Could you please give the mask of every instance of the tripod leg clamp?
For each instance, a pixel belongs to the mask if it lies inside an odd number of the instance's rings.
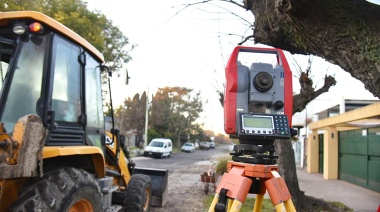
[[[228,190],[223,188],[221,188],[219,195],[218,203],[215,206],[214,211],[217,212],[226,212],[227,206],[227,194]]]
[[[267,189],[273,204],[276,205],[280,203],[284,202],[290,199],[291,199],[291,195],[283,178],[281,177],[276,177],[265,181],[265,185]]]

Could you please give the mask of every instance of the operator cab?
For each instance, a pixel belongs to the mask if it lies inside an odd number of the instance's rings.
[[[101,71],[99,67],[103,62],[103,58],[100,53],[87,42],[70,30],[52,19],[37,12],[24,11],[20,12],[0,12],[1,19],[0,26],[0,81],[1,85],[0,104],[0,119],[4,124],[4,129],[11,134],[18,119],[28,114],[36,114],[42,119],[44,126],[50,131],[45,145],[93,145],[101,147],[104,140],[104,122],[101,87]],[[13,13],[19,13],[15,15],[9,15],[10,19],[6,19],[7,15]]]

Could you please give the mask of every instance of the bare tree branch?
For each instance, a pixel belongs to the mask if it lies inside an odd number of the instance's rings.
[[[255,37],[252,35],[251,35],[246,37],[242,40],[244,41],[239,42],[238,45],[242,45],[250,39]]]

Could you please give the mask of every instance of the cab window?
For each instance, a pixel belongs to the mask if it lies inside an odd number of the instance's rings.
[[[81,113],[81,91],[80,87],[81,83],[80,68],[80,64],[78,60],[78,57],[80,50],[79,48],[57,36],[56,36],[54,40],[53,51],[53,57],[52,61],[54,72],[52,100],[52,108],[55,112],[55,121],[73,122],[77,122],[78,118]]]
[[[93,57],[86,53],[85,79],[86,94],[85,92],[86,99],[87,129],[87,133],[88,143],[98,147],[102,148],[102,141],[101,143],[102,138],[100,133],[104,127],[104,119],[102,106],[101,83],[99,64]]]
[[[86,78],[86,102],[87,122],[87,126],[92,127],[103,128],[104,126],[103,110],[102,106],[101,81],[100,71],[99,67],[99,63],[94,60],[91,56],[87,54],[86,57],[86,72],[85,70]]]
[[[36,106],[41,93],[41,89],[44,57],[45,53],[45,37],[40,38],[42,41],[37,43],[31,42],[33,34],[26,38],[21,42],[21,49],[14,68],[15,68],[12,80],[8,72],[4,80],[11,81],[9,91],[5,100],[5,104],[1,119],[5,123],[5,127],[8,132],[12,132],[15,124],[18,119],[28,114],[37,114]],[[2,62],[1,67],[2,69],[8,67],[8,65]],[[2,70],[4,74],[6,70]]]

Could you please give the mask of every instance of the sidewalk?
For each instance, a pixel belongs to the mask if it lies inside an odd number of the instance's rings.
[[[305,169],[297,168],[297,173],[299,184],[300,190],[305,191],[305,195],[323,199],[329,201],[335,201],[340,202],[351,208],[356,212],[376,212],[379,206],[380,202],[380,193],[355,185],[342,180],[325,180],[322,174],[318,173],[307,173]]]

